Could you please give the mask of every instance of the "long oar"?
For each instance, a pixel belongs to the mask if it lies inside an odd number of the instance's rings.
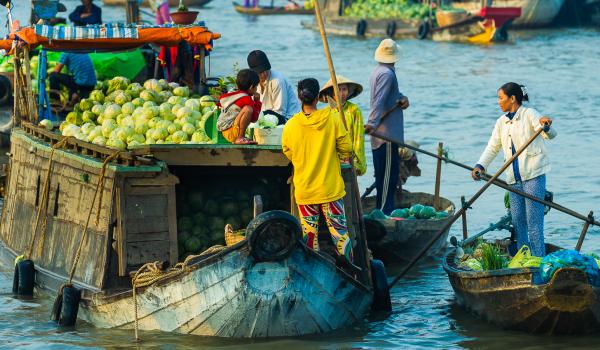
[[[512,163],[546,128],[540,128],[508,161],[503,164],[503,165],[468,202],[463,206],[460,209],[428,243],[425,247],[423,247],[417,255],[402,271],[393,281],[390,285],[390,288],[402,278],[430,248],[462,215],[494,182]]]
[[[504,181],[499,179],[494,179],[493,184],[506,190],[547,206],[574,217],[581,220],[600,227],[600,222],[589,217],[587,215],[583,215],[565,207],[553,202],[550,202],[514,188]],[[444,161],[473,172],[474,168],[459,162],[453,160],[421,149],[404,143],[392,137],[387,136],[377,132],[373,132],[371,135],[397,144],[402,147],[404,147],[412,150]],[[492,178],[489,174],[482,173],[481,177],[485,180]]]

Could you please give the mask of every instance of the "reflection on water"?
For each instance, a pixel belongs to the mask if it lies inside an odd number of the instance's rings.
[[[597,176],[600,171],[599,136],[600,95],[598,61],[600,54],[600,37],[595,29],[559,29],[542,31],[512,32],[512,41],[506,44],[481,47],[459,44],[412,40],[401,41],[402,58],[397,67],[401,89],[411,99],[411,107],[406,113],[406,139],[416,139],[425,149],[435,150],[439,141],[443,141],[457,161],[473,164],[483,149],[500,112],[496,105],[496,89],[509,80],[528,85],[534,107],[554,118],[558,137],[548,144],[553,169],[548,176],[548,188],[555,192],[555,201],[584,214],[591,210],[600,211],[600,181]],[[505,349],[511,348],[548,349],[568,348],[585,349],[597,348],[599,337],[545,337],[501,330],[474,317],[455,304],[452,290],[438,260],[432,259],[420,265],[392,289],[393,313],[387,318],[376,317],[352,329],[317,337],[261,341],[211,339],[156,332],[143,332],[140,348],[177,349],[215,347],[224,349],[389,348],[430,349],[434,348]],[[323,83],[329,78],[319,33],[301,29],[300,22],[307,16],[248,17],[235,13],[229,1],[215,1],[206,9],[200,9],[200,16],[212,30],[222,32],[223,38],[217,41],[210,61],[211,75],[230,74],[234,63],[244,66],[247,53],[255,48],[267,51],[274,69],[286,74],[292,82],[311,76]],[[47,320],[53,295],[32,301],[18,301],[10,295],[12,270],[2,266],[0,281],[0,347],[40,349],[55,348],[129,348],[134,346],[132,331],[99,329],[82,324],[75,330],[59,331]],[[365,91],[355,100],[368,116],[368,77],[374,66],[372,55],[379,41],[332,37],[330,44],[337,72],[363,84]],[[504,214],[503,191],[493,187],[476,202],[468,217],[470,233],[481,230]],[[546,240],[567,247],[574,247],[582,226],[581,222],[553,210],[546,217]],[[444,164],[443,171],[442,194],[457,204],[461,195],[472,196],[482,184],[473,182],[464,170]],[[412,191],[433,192],[434,161],[420,156],[421,178],[410,178],[407,188]],[[590,228],[583,250],[600,252],[600,229]],[[18,1],[15,10],[15,17],[25,21],[28,15],[27,1]],[[104,18],[114,20],[125,17],[121,8],[104,8]],[[370,171],[358,180],[364,189],[373,180]],[[75,0],[62,0],[70,10],[80,2]],[[451,235],[461,236],[460,224],[451,230]],[[389,275],[397,274],[398,268],[389,267]],[[497,232],[490,236],[506,236]]]

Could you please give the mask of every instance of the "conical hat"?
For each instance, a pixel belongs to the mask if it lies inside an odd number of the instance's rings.
[[[359,84],[345,77],[340,75],[336,75],[338,86],[344,84],[350,85],[349,86],[350,91],[347,101],[359,95],[363,91],[363,87]],[[322,87],[319,96],[320,102],[327,102],[326,96],[331,96],[332,98],[334,94],[333,89],[333,83],[331,79]]]

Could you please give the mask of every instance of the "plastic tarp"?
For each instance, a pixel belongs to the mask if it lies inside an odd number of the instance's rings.
[[[89,55],[93,63],[98,80],[106,80],[118,76],[122,76],[132,80],[144,69],[146,63],[142,53],[139,49],[134,49],[136,50],[114,53],[92,53]],[[61,54],[60,52],[48,52],[47,55],[48,61],[58,62]]]
[[[184,41],[193,46],[200,46],[210,50],[212,49],[212,41],[220,38],[220,34],[211,32],[206,27],[162,27],[140,28],[138,31],[138,38],[106,38],[62,40],[52,40],[46,37],[36,34],[35,29],[30,27],[19,30],[8,39],[13,39],[16,37],[27,44],[30,48],[34,48],[40,45],[50,50],[63,51],[116,51],[136,48],[148,44],[152,44],[161,45],[169,47],[177,46],[180,42]],[[0,48],[10,47],[9,43],[12,44],[11,40],[3,40],[0,44]]]
[[[540,272],[542,280],[545,283],[549,282],[552,278],[557,270],[569,267],[583,270],[587,275],[590,284],[596,286],[600,286],[600,271],[597,263],[595,259],[591,257],[583,255],[574,250],[562,250],[549,254],[543,258],[540,265]]]

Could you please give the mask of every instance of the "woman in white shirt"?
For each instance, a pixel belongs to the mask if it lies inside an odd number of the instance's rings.
[[[504,114],[496,122],[494,129],[487,145],[472,173],[473,179],[480,180],[481,171],[485,171],[490,164],[502,149],[504,154],[504,161],[506,161],[533,136],[535,132],[547,125],[552,125],[552,119],[543,116],[536,110],[522,105],[523,101],[528,101],[528,96],[524,86],[514,83],[506,83],[498,91],[498,103]],[[544,139],[552,139],[557,135],[553,128],[545,131],[528,146],[527,150],[518,157],[506,171],[507,182],[515,188],[541,199],[545,197],[546,187],[546,173],[550,170],[550,166]],[[513,225],[515,229],[519,249],[524,245],[529,246],[533,256],[545,256],[545,249],[543,232],[544,228],[544,205],[510,192],[510,207]]]

